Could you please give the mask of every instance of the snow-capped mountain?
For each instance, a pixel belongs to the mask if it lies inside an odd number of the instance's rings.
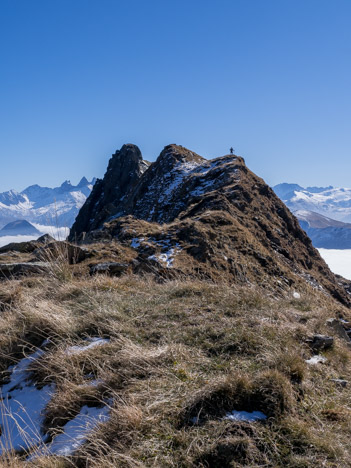
[[[310,238],[314,246],[318,248],[333,249],[351,249],[351,223],[345,223],[332,219],[311,211],[303,210],[297,210],[293,213],[298,219],[302,228],[303,228]]]
[[[22,219],[42,225],[61,227],[70,227],[73,223],[79,211],[80,207],[84,204],[92,189],[96,179],[89,182],[84,176],[77,186],[73,186],[70,181],[66,181],[59,187],[54,188],[42,187],[38,185],[31,185],[20,193],[12,190],[6,192],[0,193],[0,228],[13,221]]]
[[[296,184],[283,183],[273,187],[274,191],[290,209],[298,219],[301,226],[312,240],[314,246],[318,248],[335,249],[351,249],[351,188],[317,187],[310,187],[304,188]]]
[[[296,184],[282,183],[273,187],[275,192],[294,213],[297,210],[305,210],[315,212],[332,219],[344,222],[351,222],[351,188],[336,188],[331,186],[327,187],[310,187],[304,188]]]

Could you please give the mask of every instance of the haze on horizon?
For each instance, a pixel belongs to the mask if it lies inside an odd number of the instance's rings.
[[[166,144],[178,143],[210,158],[226,154],[231,146],[244,157],[249,167],[271,185],[292,181],[303,186],[349,186],[351,134],[349,130],[351,108],[350,73],[351,32],[349,26],[351,3],[347,0],[332,2],[325,0],[282,2],[278,0],[222,0],[218,3],[201,0],[170,2],[160,1],[81,0],[25,1],[2,0],[0,8],[0,43],[2,62],[0,97],[0,155],[1,159],[0,192],[11,189],[22,190],[29,185],[58,186],[67,178],[75,185],[83,175],[89,179],[103,176],[110,155],[124,143],[130,142],[139,145],[145,159],[154,160]]]

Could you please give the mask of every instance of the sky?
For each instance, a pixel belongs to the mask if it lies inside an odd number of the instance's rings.
[[[205,157],[212,158],[227,154],[231,146],[245,159],[248,167],[272,185],[282,182],[296,182],[303,186],[351,186],[351,85],[351,2],[347,0],[66,0],[0,0],[0,192],[11,189],[22,190],[29,185],[57,186],[67,179],[77,184],[81,177],[103,177],[110,156],[126,142],[139,145],[145,159],[155,160],[165,145],[175,143],[185,146]]]

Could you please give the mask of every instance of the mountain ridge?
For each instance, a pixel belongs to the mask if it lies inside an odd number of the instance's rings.
[[[0,193],[0,227],[17,220],[24,219],[30,222],[45,225],[54,225],[58,227],[67,227],[72,225],[79,210],[90,193],[95,182],[95,178],[89,182],[84,176],[76,186],[72,185],[69,181],[65,181],[58,187],[51,188],[47,187],[42,187],[37,184],[32,185],[19,192],[12,190]]]
[[[350,301],[348,294],[337,281],[291,212],[264,181],[248,169],[243,158],[236,155],[228,155],[208,160],[181,146],[172,144],[165,147],[156,160],[143,171],[135,169],[130,184],[118,185],[106,196],[105,189],[113,178],[112,170],[119,174],[122,167],[129,165],[128,158],[132,157],[136,169],[142,160],[140,150],[132,145],[124,146],[111,159],[104,179],[97,183],[79,214],[69,236],[70,241],[79,241],[86,244],[103,241],[131,248],[133,252],[132,271],[154,272],[165,277],[180,275],[206,278],[216,281],[224,276],[229,281],[249,284],[257,283],[274,291],[283,291],[304,282],[333,295],[347,305]]]
[[[304,188],[297,184],[282,183],[274,186],[273,189],[277,195],[281,198],[291,211],[302,210],[306,210],[319,213],[324,216],[343,222],[351,222],[351,188],[335,187],[331,186],[325,187],[310,187]]]
[[[351,189],[345,188],[336,188],[331,186],[325,187],[310,187],[304,188],[296,184],[281,183],[272,188],[276,193],[289,208],[298,218],[302,227],[312,240],[314,246],[319,248],[336,249],[351,249],[351,232],[350,228],[351,214]]]

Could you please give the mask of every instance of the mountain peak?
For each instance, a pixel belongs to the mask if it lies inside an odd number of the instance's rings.
[[[60,187],[63,188],[72,188],[72,185],[70,180],[67,180],[63,182]]]
[[[89,182],[85,176],[84,175],[80,181],[77,186],[78,188],[83,187],[89,184]]]
[[[124,144],[121,149],[116,151],[109,160],[108,167],[103,179],[98,179],[95,183],[92,191],[85,204],[79,213],[71,230],[71,236],[75,236],[91,229],[91,225],[96,228],[107,219],[117,213],[119,208],[120,203],[125,197],[127,192],[132,190],[139,180],[144,172],[148,169],[150,163],[142,159],[142,155],[140,150],[135,144]]]
[[[5,236],[10,236],[27,235],[39,237],[42,233],[36,229],[32,224],[22,218],[21,220],[16,220],[9,223],[0,230],[0,237]]]
[[[188,162],[192,163],[193,162],[200,163],[205,160],[204,158],[182,146],[174,144],[166,145],[163,150],[160,154],[156,162],[160,164],[173,165],[180,162]]]
[[[317,288],[325,290],[345,304],[350,301],[295,218],[267,184],[248,169],[242,157],[229,154],[209,161],[179,145],[168,145],[146,171],[142,171],[142,159],[134,146],[126,145],[111,158],[104,179],[97,181],[90,196],[81,210],[68,238],[93,242],[97,239],[115,239],[123,248],[131,246],[136,252],[132,269],[168,276],[176,273],[215,280],[221,277],[234,282],[249,284],[263,284],[277,293],[306,282]]]

